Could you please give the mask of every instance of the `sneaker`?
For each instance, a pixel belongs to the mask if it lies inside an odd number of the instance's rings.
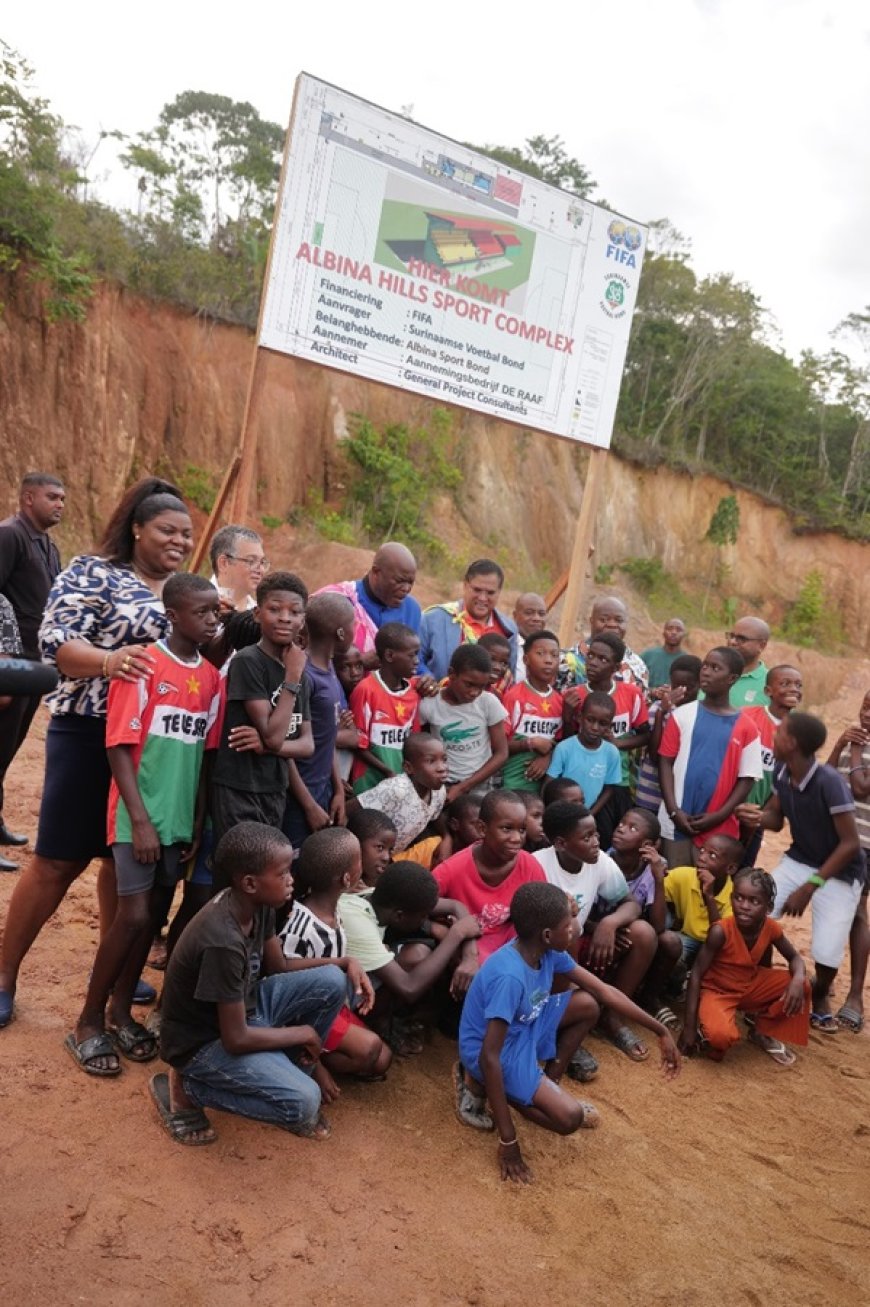
[[[461,1063],[457,1061],[454,1065],[452,1071],[455,1100],[455,1111],[460,1122],[474,1129],[491,1132],[494,1128],[493,1119],[487,1111],[485,1098],[474,1094],[465,1081],[464,1070]]]

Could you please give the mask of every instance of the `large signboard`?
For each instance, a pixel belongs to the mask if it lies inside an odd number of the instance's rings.
[[[641,225],[529,177],[306,74],[299,78],[274,230],[257,344],[433,398],[603,448],[609,445],[647,233]]]

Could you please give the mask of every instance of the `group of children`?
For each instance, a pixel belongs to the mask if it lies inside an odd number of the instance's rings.
[[[587,1084],[600,1069],[586,1037],[597,1033],[636,1062],[651,1052],[632,1024],[657,1037],[668,1077],[680,1071],[675,1005],[686,994],[679,1049],[720,1058],[739,1037],[736,1015],[743,1013],[750,1041],[780,1065],[791,1065],[810,1028],[860,1030],[867,937],[865,852],[870,842],[870,693],[857,724],[837,740],[828,765],[815,760],[826,734],[818,719],[800,712],[800,673],[782,665],[767,673],[768,706],[735,710],[728,699],[744,662],[730,646],[669,659],[668,684],[647,692],[623,674],[626,645],[607,630],[589,640],[582,681],[557,691],[561,652],[556,635],[537,629],[524,641],[525,678],[512,683],[507,642],[488,635],[458,644],[443,684],[417,674],[420,640],[409,626],[389,621],[374,641],[377,664],[367,675],[353,635],[353,604],[335,591],[314,596],[292,572],[272,572],[259,584],[254,612],[238,624],[236,652],[219,671],[200,652],[218,634],[218,592],[197,575],[172,576],[163,593],[172,633],[154,648],[154,672],[146,681],[111,683],[106,740],[113,779],[108,818],[120,907],[97,952],[82,1013],[66,1045],[79,1066],[91,1076],[118,1076],[122,1058],[147,1063],[160,1053],[171,1069],[150,1082],[159,1117],[176,1141],[202,1145],[215,1139],[204,1108],[234,1111],[318,1139],[330,1134],[322,1109],[340,1093],[336,1076],[383,1079],[394,1057],[420,1054],[430,1024],[459,1039],[453,1087],[456,1115],[471,1128],[496,1131],[502,1177],[528,1181],[510,1109],[559,1134],[597,1125],[597,1111],[560,1086],[563,1076]],[[133,995],[152,940],[166,919],[179,877],[186,889],[170,934],[162,1002],[146,1026],[133,1017]],[[814,981],[777,920],[812,908]],[[764,833],[789,821],[793,844],[772,877],[754,867]],[[852,989],[835,1017],[829,993],[851,931]],[[770,949],[778,950],[789,969],[770,967]]]

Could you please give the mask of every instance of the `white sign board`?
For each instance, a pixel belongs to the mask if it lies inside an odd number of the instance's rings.
[[[273,235],[257,344],[448,403],[605,448],[609,446],[646,236],[644,227],[503,165],[306,74],[299,78]]]

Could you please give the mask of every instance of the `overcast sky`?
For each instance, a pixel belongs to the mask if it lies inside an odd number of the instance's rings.
[[[828,334],[845,315],[870,303],[870,6],[860,0],[579,0],[534,4],[503,0],[493,5],[428,5],[388,0],[338,0],[312,5],[151,0],[147,5],[47,0],[8,8],[0,23],[0,35],[36,66],[39,89],[60,115],[95,142],[101,127],[133,133],[153,126],[163,104],[190,88],[252,101],[264,117],[287,123],[296,73],[303,70],[392,109],[412,105],[415,120],[460,140],[513,145],[534,134],[562,135],[569,152],[586,165],[613,207],[644,221],[666,216],[692,241],[692,264],[699,273],[729,272],[751,285],[778,324],[788,352],[829,347]],[[103,198],[135,206],[135,182],[115,165],[99,185]],[[101,150],[93,167],[98,176],[112,166],[111,152]]]

